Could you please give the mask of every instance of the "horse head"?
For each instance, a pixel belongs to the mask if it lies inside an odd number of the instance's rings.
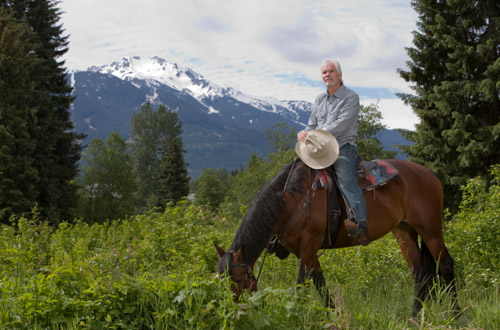
[[[257,280],[254,275],[251,267],[244,259],[245,251],[245,247],[243,244],[236,252],[229,250],[225,251],[214,242],[215,247],[219,256],[219,261],[217,267],[218,273],[224,276],[229,276],[234,283],[231,284],[231,288],[234,293],[234,299],[237,301],[243,290],[248,289],[252,292],[257,291]]]

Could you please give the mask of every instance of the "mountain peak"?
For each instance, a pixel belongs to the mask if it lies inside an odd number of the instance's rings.
[[[164,84],[172,88],[179,90],[186,90],[192,95],[197,98],[209,96],[216,94],[221,94],[223,90],[221,87],[211,83],[204,78],[201,74],[197,73],[189,68],[182,67],[175,63],[156,56],[152,57],[147,57],[134,56],[130,57],[123,57],[120,61],[114,62],[109,65],[89,67],[88,71],[96,72],[113,75],[123,80],[133,81],[137,79],[149,81],[151,83],[157,83]]]

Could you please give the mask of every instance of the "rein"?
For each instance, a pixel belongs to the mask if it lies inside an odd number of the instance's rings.
[[[310,189],[304,194],[304,197],[297,207],[296,211],[290,220],[285,228],[284,232],[288,231],[292,227],[296,224],[296,223],[302,216],[304,210],[308,207],[311,213],[310,206],[311,191],[314,198],[314,193],[317,188],[317,184],[320,178],[320,172],[318,172],[314,179]],[[257,286],[263,267],[268,251],[266,247],[264,256],[260,266],[258,274],[256,278],[248,264],[244,263],[230,266],[230,268],[239,267],[243,267],[246,269],[247,277],[250,277],[254,282],[255,286]],[[284,186],[283,193],[285,193],[292,173],[295,168],[299,156],[295,156],[294,160],[286,181]],[[308,185],[311,180],[310,180],[312,169],[308,168]],[[251,290],[253,286],[249,285],[249,289]],[[245,279],[245,288],[246,286],[246,277]],[[299,210],[300,206],[302,208]]]

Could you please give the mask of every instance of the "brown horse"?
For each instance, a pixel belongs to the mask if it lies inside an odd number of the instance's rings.
[[[217,269],[220,274],[228,274],[235,283],[231,286],[237,300],[243,289],[257,290],[257,280],[253,273],[254,264],[273,236],[277,236],[285,248],[300,259],[297,284],[303,284],[307,275],[312,277],[316,288],[326,296],[327,305],[332,306],[328,291],[325,287],[325,280],[318,260],[317,251],[322,248],[327,228],[327,220],[328,191],[321,189],[315,189],[315,176],[310,168],[300,161],[296,165],[288,164],[271,181],[264,185],[254,198],[227,252],[215,245],[220,258]],[[413,307],[414,315],[421,309],[423,300],[429,295],[432,282],[437,275],[436,269],[450,288],[457,309],[454,278],[453,261],[444,243],[442,232],[442,214],[443,190],[439,179],[425,167],[409,161],[399,160],[388,160],[399,172],[399,179],[376,189],[374,197],[372,192],[365,192],[368,220],[368,231],[371,241],[378,239],[390,232],[396,237],[403,255],[407,261],[414,279],[416,298]],[[358,245],[358,240],[348,236],[342,225],[334,245],[326,248],[340,248]],[[422,237],[419,249],[418,236]],[[438,260],[439,267],[435,267]]]

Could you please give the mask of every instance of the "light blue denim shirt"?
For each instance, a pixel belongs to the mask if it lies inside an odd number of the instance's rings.
[[[332,95],[328,95],[328,90],[320,94],[314,102],[306,131],[317,129],[325,130],[331,133],[337,140],[340,147],[348,143],[355,146],[358,135],[358,118],[360,110],[359,97],[357,93],[346,87],[342,84],[340,88]]]

